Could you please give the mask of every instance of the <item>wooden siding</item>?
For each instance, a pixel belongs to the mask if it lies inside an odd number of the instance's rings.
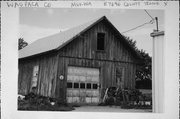
[[[116,34],[114,33],[112,29],[108,28],[109,26],[102,22],[100,22],[89,30],[82,34],[76,39],[74,40],[66,46],[60,51],[60,55],[65,56],[78,57],[94,59],[112,60],[134,62],[136,58],[135,58],[133,53],[129,49],[129,47],[125,45],[121,39],[123,38],[118,38]],[[97,51],[96,48],[97,44],[96,46],[97,33],[100,32],[102,32],[106,34],[105,37],[105,50],[103,51]]]
[[[20,90],[17,92],[24,95],[30,92],[30,90],[32,78],[33,67],[36,65],[39,65],[38,81],[37,90],[37,94],[40,94],[44,96],[48,96],[55,97],[55,89],[56,85],[57,71],[57,56],[55,55],[48,55],[44,56],[38,57],[31,59],[30,59],[23,61],[19,61],[19,72],[18,89]]]
[[[101,21],[90,29],[79,36],[57,52],[52,54],[44,54],[41,56],[37,56],[33,58],[29,58],[20,60],[19,65],[19,77],[18,86],[20,94],[27,94],[30,88],[32,77],[33,66],[39,65],[39,69],[38,86],[37,93],[45,96],[49,96],[59,98],[64,100],[62,101],[66,101],[66,96],[67,70],[68,66],[88,67],[93,68],[98,68],[100,69],[101,99],[104,94],[106,88],[112,86],[117,86],[116,77],[116,68],[124,68],[124,87],[131,89],[135,88],[135,72],[137,67],[136,63],[136,59],[137,59],[127,45],[125,45],[121,39],[115,33],[110,26],[103,21]],[[98,32],[102,32],[106,34],[105,37],[105,51],[96,51],[96,38]],[[64,80],[60,80],[59,78],[60,74],[64,76]]]
[[[101,91],[102,95],[100,96],[103,96],[106,88],[112,86],[117,86],[115,71],[116,68],[122,68],[122,66],[125,70],[124,79],[125,82],[124,86],[125,88],[134,89],[135,87],[135,73],[136,65],[131,63],[124,63],[109,61],[103,61],[87,59],[79,59],[71,57],[63,57],[59,56],[59,66],[58,76],[63,75],[65,79],[63,80],[57,80],[56,91],[56,96],[58,96],[58,98],[66,99],[66,88],[67,74],[67,70],[68,66],[86,67],[93,68],[99,68],[100,70],[100,77]]]
[[[33,73],[33,67],[36,63],[34,61],[33,65],[32,62],[19,62],[19,67],[18,82],[18,93],[21,94],[25,95],[26,94],[30,91],[30,86]]]
[[[95,68],[100,68],[100,78],[101,90],[102,96],[101,94],[102,97],[104,93],[106,88],[112,86],[117,86],[116,79],[116,68],[121,68],[123,67],[125,71],[124,78],[124,86],[125,88],[134,89],[135,87],[135,83],[136,59],[132,53],[129,49],[116,35],[113,31],[106,23],[100,22],[89,30],[82,34],[76,39],[71,42],[59,51],[58,76],[63,75],[65,79],[64,80],[64,81],[57,79],[56,92],[56,96],[65,100],[66,98],[66,89],[67,71],[67,67],[70,66],[86,67]],[[96,48],[96,40],[97,34],[98,32],[102,32],[106,34],[105,39],[105,51],[97,51]]]

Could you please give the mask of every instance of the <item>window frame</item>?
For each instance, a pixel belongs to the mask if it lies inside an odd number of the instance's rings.
[[[74,82],[73,85],[73,89],[79,89],[80,87],[80,83]],[[78,87],[75,88],[75,84],[78,84]]]
[[[91,90],[92,90],[92,84],[90,83],[86,83],[86,89]],[[90,84],[90,88],[88,88],[88,84]]]
[[[97,32],[96,37],[96,51],[99,51],[104,52],[105,50],[105,48],[106,44],[105,46],[106,42],[106,33],[104,32]],[[99,45],[98,40],[98,34],[103,34],[104,35],[104,39],[103,39],[104,41],[103,44],[104,42],[103,47],[103,51],[102,49],[98,49],[98,43]]]
[[[68,89],[73,89],[74,85],[73,87],[73,82],[67,82],[67,87]],[[68,86],[68,84],[71,84],[71,88],[69,87]]]

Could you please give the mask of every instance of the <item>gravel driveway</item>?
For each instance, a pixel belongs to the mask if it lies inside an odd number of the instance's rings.
[[[77,112],[144,112],[148,113],[146,112],[150,113],[153,111],[149,109],[122,109],[118,106],[110,106],[112,107],[108,106],[82,106],[80,107],[75,107],[75,110],[72,111]]]

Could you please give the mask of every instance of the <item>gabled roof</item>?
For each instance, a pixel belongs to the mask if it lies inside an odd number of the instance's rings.
[[[104,15],[103,17],[96,19],[93,20],[89,22],[84,24],[70,29],[66,31],[55,34],[44,38],[39,39],[25,47],[19,51],[19,59],[20,59],[36,55],[47,52],[60,49],[73,40],[77,37],[82,33],[84,32],[96,24],[103,20],[106,20],[118,34],[122,37],[123,37],[119,32],[111,23]],[[124,39],[124,41],[137,56],[139,57],[138,53],[132,48],[128,42]]]

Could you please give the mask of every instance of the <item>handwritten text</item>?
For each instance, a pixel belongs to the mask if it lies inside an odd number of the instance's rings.
[[[92,6],[92,3],[90,2],[72,2],[71,5],[71,7],[87,7]]]
[[[30,2],[26,1],[24,2],[6,2],[7,6],[12,8],[25,7],[40,7],[39,3],[37,2]],[[44,2],[43,4],[43,8],[44,7],[48,8],[51,7],[51,3],[47,2]]]

